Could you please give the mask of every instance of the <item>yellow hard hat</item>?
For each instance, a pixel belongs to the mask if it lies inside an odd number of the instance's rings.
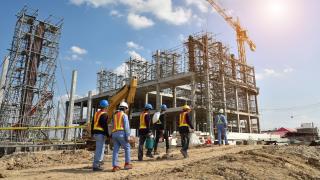
[[[181,108],[185,110],[190,110],[191,108],[187,105],[185,105]]]

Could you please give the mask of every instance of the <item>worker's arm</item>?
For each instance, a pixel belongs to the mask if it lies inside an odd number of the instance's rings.
[[[167,114],[165,113],[164,112],[162,122],[161,122],[163,125],[163,129],[166,130],[167,129],[166,125],[167,127],[166,123],[167,119]]]
[[[152,128],[151,127],[151,118],[149,114],[148,114],[145,116],[145,120],[147,128],[148,129]]]
[[[188,113],[186,118],[187,118],[186,122],[187,120],[187,123],[191,129],[195,129],[194,128],[191,121],[191,117],[189,113]]]
[[[124,125],[125,137],[127,141],[130,136],[130,126],[128,116],[126,114],[123,116]]]
[[[227,128],[228,123],[226,118],[223,114],[222,117],[222,118],[225,128]]]
[[[90,133],[91,131],[91,136],[93,136],[93,132],[94,124],[94,117],[91,121],[91,129]]]

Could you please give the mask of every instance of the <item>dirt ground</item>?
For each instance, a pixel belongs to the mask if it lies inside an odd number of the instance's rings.
[[[178,148],[174,148],[169,156],[165,156],[164,152],[152,159],[145,157],[143,162],[138,162],[135,148],[132,153],[132,157],[134,169],[130,170],[122,170],[115,173],[111,172],[111,155],[106,155],[105,160],[104,171],[100,172],[92,172],[91,165],[93,153],[85,150],[67,151],[50,151],[34,153],[21,153],[12,155],[8,155],[0,158],[0,178],[9,179],[88,179],[92,180],[95,179],[320,179],[320,151],[319,147],[297,146],[214,146],[210,147],[196,147],[189,150],[189,159],[184,159],[180,153]],[[120,163],[123,164],[123,153],[120,156]]]

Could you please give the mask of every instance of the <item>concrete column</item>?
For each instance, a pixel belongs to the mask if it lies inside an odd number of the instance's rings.
[[[55,126],[58,127],[59,126],[60,114],[60,101],[58,101],[57,109],[57,113],[56,117]],[[56,128],[54,137],[57,138],[58,138],[58,128],[57,130]]]
[[[259,111],[258,104],[257,95],[255,95],[255,100],[256,110],[256,114],[259,115]],[[260,120],[261,119],[257,118],[257,124],[258,132],[261,133],[260,126]]]
[[[92,106],[92,91],[89,91],[88,94],[87,110],[87,118],[86,116],[87,120],[87,124],[91,122],[91,118]]]
[[[251,130],[252,127],[251,126],[250,111],[250,105],[249,94],[248,90],[246,90],[246,94],[247,106],[248,120],[248,129],[249,133],[253,132]]]
[[[154,108],[158,111],[160,111],[161,99],[160,91],[161,91],[160,85],[159,82],[160,77],[161,79],[160,68],[160,50],[157,50],[156,55],[156,77],[158,84],[157,82],[156,89],[156,108]]]
[[[1,106],[2,100],[3,100],[6,80],[6,78],[9,62],[9,58],[7,55],[4,60],[1,73],[0,82],[0,108]]]
[[[196,127],[196,113],[195,109],[196,105],[196,83],[195,74],[192,75],[191,84],[191,98],[190,96],[191,102],[191,108],[192,106],[191,116],[192,122],[194,127]]]
[[[145,96],[145,104],[149,103],[148,102],[148,93],[146,93]]]
[[[172,90],[173,98],[173,102],[172,106],[174,109],[177,105],[177,100],[176,91],[176,87],[173,87]]]
[[[75,70],[74,69],[72,75],[71,88],[70,93],[69,106],[68,115],[66,121],[67,119],[67,126],[71,126],[73,120],[74,108],[74,96],[76,92],[77,76],[77,71]],[[70,135],[71,129],[67,129],[66,133],[65,140],[71,140],[71,136]]]
[[[235,88],[236,104],[237,118],[237,125],[238,131],[240,134],[241,129],[240,131],[240,122],[239,107],[239,101],[238,90],[236,86]]]

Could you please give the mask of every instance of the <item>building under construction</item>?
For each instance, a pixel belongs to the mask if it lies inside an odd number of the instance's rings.
[[[54,103],[53,104],[56,63],[59,47],[59,42],[63,20],[54,16],[50,16],[44,20],[38,20],[38,10],[31,10],[25,7],[17,14],[17,19],[12,42],[8,58],[4,62],[1,80],[1,86],[3,85],[1,93],[0,122],[0,127],[21,127],[48,126],[53,117],[53,113]],[[1,142],[9,141],[14,142],[25,142],[40,139],[44,139],[48,137],[48,133],[41,131],[29,131],[12,130],[8,131],[0,131]]]
[[[170,132],[174,132],[177,128],[176,123],[179,117],[179,113],[182,105],[187,104],[192,107],[192,117],[193,123],[197,130],[209,132],[212,132],[212,121],[215,114],[220,108],[224,109],[225,115],[227,116],[229,124],[229,130],[233,132],[256,133],[260,132],[259,114],[258,107],[257,98],[259,91],[256,85],[254,68],[240,61],[230,54],[229,49],[220,42],[214,39],[214,36],[208,33],[200,33],[189,37],[181,46],[173,49],[161,51],[159,50],[154,53],[150,62],[140,58],[131,58],[122,65],[123,68],[121,73],[117,73],[107,70],[102,70],[97,73],[97,87],[99,94],[92,96],[90,91],[87,97],[74,100],[75,112],[78,116],[74,118],[74,123],[84,123],[92,119],[93,115],[98,109],[99,100],[109,98],[133,76],[138,77],[138,85],[134,104],[131,110],[131,128],[138,128],[138,120],[140,112],[143,110],[145,103],[151,103],[158,111],[161,104],[165,104],[169,107],[168,111]],[[87,111],[87,118],[84,117],[84,111]]]

